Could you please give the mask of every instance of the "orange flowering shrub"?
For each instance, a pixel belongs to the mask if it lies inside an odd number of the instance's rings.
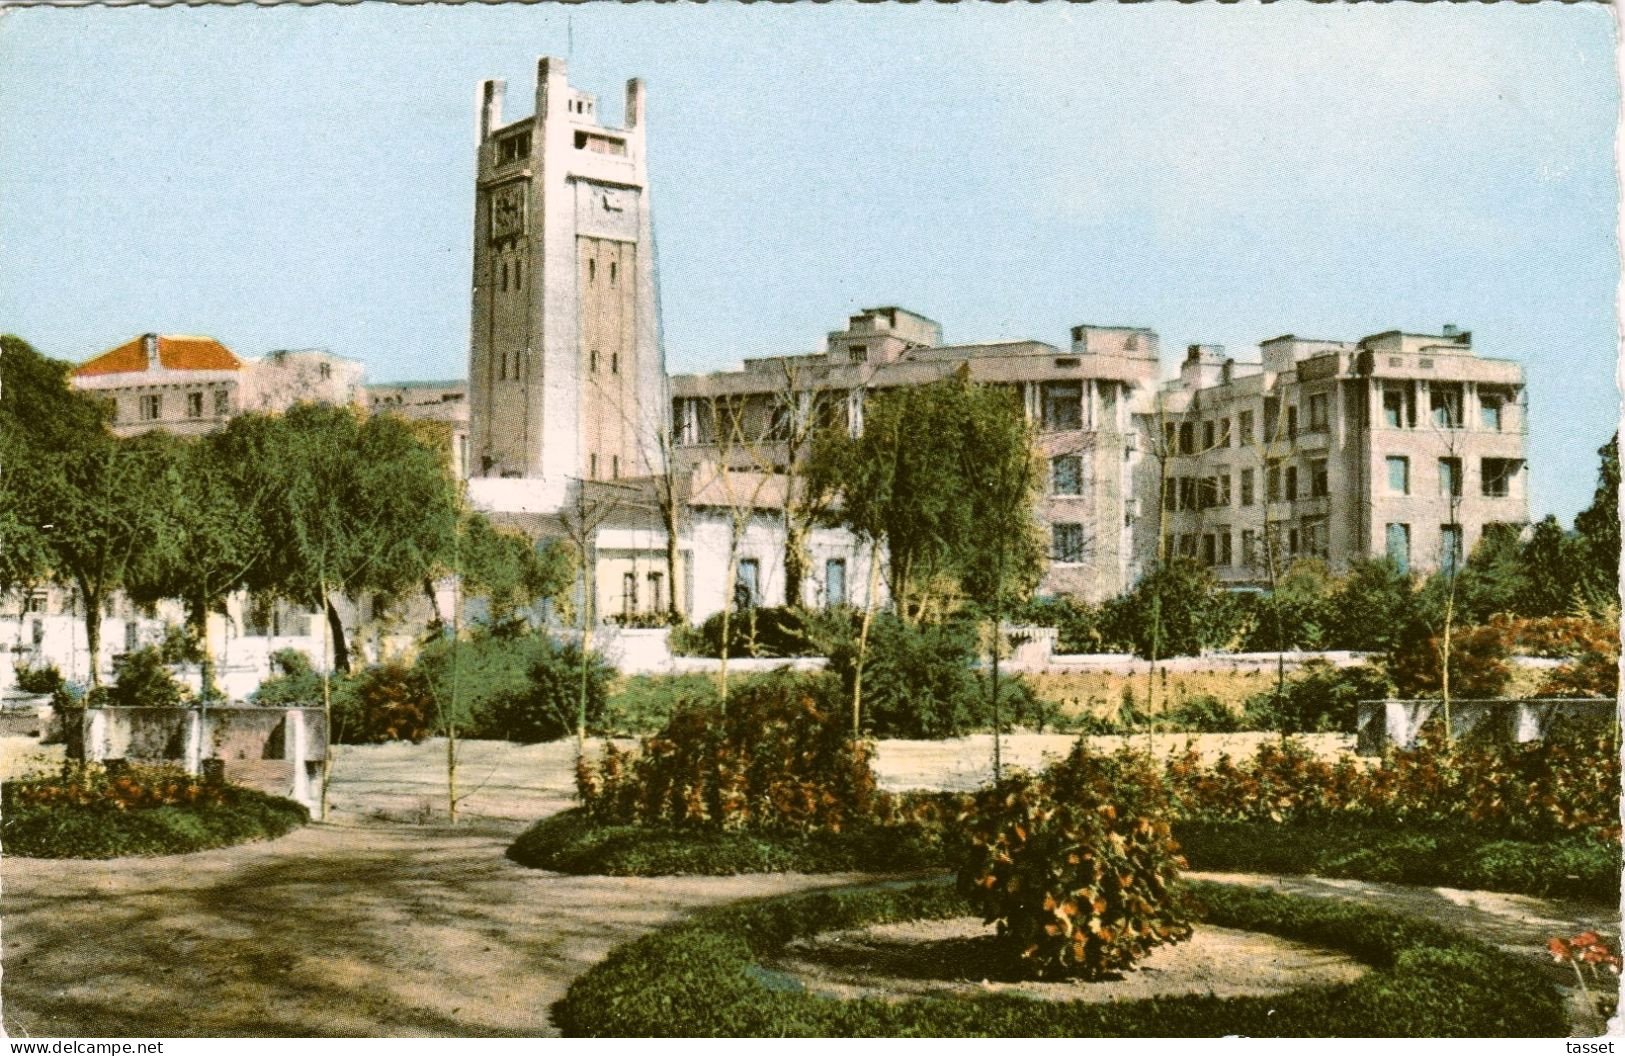
[[[227,785],[207,783],[176,768],[155,766],[130,766],[115,775],[98,763],[67,763],[59,775],[32,777],[5,782],[0,793],[0,809],[39,806],[104,807],[115,810],[136,810],[167,806],[222,804],[229,801],[232,789]]]
[[[1467,743],[1448,748],[1437,730],[1427,729],[1417,747],[1392,752],[1370,767],[1346,757],[1330,763],[1291,741],[1262,744],[1254,756],[1239,763],[1224,755],[1209,767],[1192,749],[1168,762],[1167,775],[1177,818],[1308,821],[1333,815],[1353,816],[1376,823],[1439,825],[1467,824],[1487,832],[1522,838],[1543,838],[1569,833],[1586,833],[1605,840],[1619,839],[1618,800],[1621,779],[1618,730],[1561,732],[1545,740],[1523,744]]]
[[[607,744],[600,762],[579,761],[576,787],[585,812],[599,822],[736,828],[759,827],[797,831],[835,831],[874,820],[877,794],[867,744],[849,740],[843,715],[825,709],[809,694],[793,686],[768,684],[750,688],[730,698],[725,714],[712,704],[680,708],[659,733],[644,740],[638,752],[623,752]]]
[[[1093,979],[1130,967],[1157,945],[1182,941],[1191,935],[1190,916],[1176,887],[1180,869],[1185,866],[1166,817],[1170,804],[1162,774],[1147,757],[1127,753],[1093,756],[1080,746],[1069,758],[1036,777],[1018,773],[982,794],[964,821],[972,847],[958,873],[958,887],[998,929],[1000,939],[1026,973],[1040,978],[1073,977]]]

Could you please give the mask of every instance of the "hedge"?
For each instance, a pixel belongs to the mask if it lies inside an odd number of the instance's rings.
[[[11,857],[104,859],[121,857],[181,854],[281,836],[309,821],[308,809],[293,801],[247,789],[234,788],[229,802],[121,810],[109,805],[72,805],[68,804],[9,806],[0,820],[0,851]]]
[[[1612,901],[1617,898],[1621,868],[1620,848],[1580,837],[1541,842],[1492,838],[1465,831],[1408,830],[1347,824],[1291,825],[1246,821],[1176,822],[1173,833],[1193,870],[1295,874]],[[876,826],[843,832],[811,835],[593,824],[578,810],[569,810],[534,823],[508,848],[507,857],[526,866],[579,875],[722,875],[786,871],[805,872],[945,870],[956,864],[945,841],[916,826]]]
[[[1350,984],[1306,987],[1267,997],[1189,996],[1117,1003],[1043,1002],[1007,995],[932,997],[901,1001],[828,999],[809,994],[791,977],[761,967],[791,940],[816,933],[912,919],[942,919],[965,915],[970,909],[945,882],[898,888],[871,888],[781,897],[714,909],[626,945],[579,978],[552,1008],[553,1022],[568,1036],[1014,1036],[1086,1037],[1325,1036],[1467,1037],[1567,1035],[1568,1026],[1561,999],[1533,961],[1509,955],[1430,922],[1403,918],[1361,906],[1209,884],[1190,885],[1198,918],[1215,926],[1264,932],[1346,952],[1372,966],[1362,978]]]

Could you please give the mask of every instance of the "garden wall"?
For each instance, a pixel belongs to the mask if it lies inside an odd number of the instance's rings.
[[[1450,719],[1451,735],[1457,738],[1476,733],[1519,743],[1545,738],[1554,728],[1565,725],[1600,725],[1617,721],[1617,701],[1605,698],[1582,699],[1505,699],[1452,701]],[[1387,747],[1408,748],[1415,744],[1422,727],[1430,719],[1443,713],[1441,700],[1361,701],[1358,706],[1356,751],[1362,755],[1380,755]]]

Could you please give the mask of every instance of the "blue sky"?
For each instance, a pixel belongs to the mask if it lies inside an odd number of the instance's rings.
[[[0,325],[56,357],[80,360],[147,330],[214,334],[241,354],[315,345],[365,361],[372,379],[460,377],[466,370],[476,82],[506,77],[509,118],[529,113],[537,55],[567,55],[573,78],[617,121],[626,77],[648,80],[651,166],[668,366],[674,373],[722,367],[744,355],[813,349],[857,307],[899,303],[940,320],[950,341],[1032,337],[1060,344],[1079,321],[1156,328],[1170,366],[1186,343],[1223,343],[1243,359],[1267,336],[1354,338],[1392,328],[1434,333],[1446,322],[1473,330],[1479,352],[1525,363],[1531,403],[1532,512],[1569,518],[1591,498],[1598,447],[1618,422],[1614,136],[1618,105],[1611,12],[1594,5],[1153,5],[946,7],[648,5],[7,10],[0,20]]]

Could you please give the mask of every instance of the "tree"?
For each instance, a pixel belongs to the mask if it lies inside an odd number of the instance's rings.
[[[54,529],[53,513],[42,504],[48,480],[62,472],[61,454],[78,449],[87,440],[108,438],[103,414],[96,401],[72,389],[67,380],[73,365],[45,358],[19,337],[0,334],[0,501],[0,593],[25,589],[45,579],[52,568],[48,534]]]
[[[1601,461],[1592,505],[1575,517],[1575,528],[1583,548],[1585,573],[1581,578],[1582,586],[1591,598],[1617,603],[1620,595],[1619,572],[1621,548],[1621,534],[1618,505],[1618,495],[1621,483],[1618,432],[1598,451]]]
[[[272,423],[278,434],[266,470],[278,478],[262,526],[271,552],[250,577],[249,586],[283,596],[324,613],[331,633],[334,666],[343,673],[350,669],[349,649],[334,598],[370,593],[386,600],[414,588],[447,564],[457,518],[457,493],[443,454],[419,439],[403,421],[385,415],[363,419],[354,409],[300,404]]]
[[[574,576],[573,562],[566,546],[554,540],[539,545],[522,532],[494,527],[488,518],[478,513],[467,513],[462,517],[452,569],[460,581],[464,594],[489,599],[489,622],[494,629],[511,622],[519,611],[535,604],[538,600],[561,595]]]
[[[208,614],[223,610],[229,596],[244,588],[270,552],[270,541],[263,527],[279,478],[262,470],[275,449],[276,433],[270,420],[254,414],[235,418],[225,430],[193,441],[150,434],[156,449],[173,462],[170,515],[175,541],[139,567],[127,585],[133,601],[149,604],[164,599],[179,599],[185,607],[188,631],[201,652],[201,697],[206,700],[214,697],[213,654],[207,631]]]
[[[77,435],[67,440],[69,446],[54,453],[50,472],[39,473],[33,480],[35,510],[52,526],[43,536],[52,577],[77,591],[83,610],[90,660],[90,682],[100,684],[101,621],[112,595],[151,568],[172,559],[172,550],[180,543],[172,498],[181,484],[169,437],[153,433],[122,441],[102,432]]]
[[[1532,617],[1555,617],[1571,613],[1576,601],[1585,591],[1589,553],[1579,537],[1566,532],[1554,516],[1549,515],[1534,526],[1520,553],[1519,563],[1524,573],[1524,589],[1518,605],[1520,614]]]
[[[1367,651],[1389,651],[1397,641],[1400,633],[1412,621],[1416,603],[1411,579],[1390,557],[1354,563],[1338,585],[1327,608],[1331,619],[1331,641],[1337,648]]]

